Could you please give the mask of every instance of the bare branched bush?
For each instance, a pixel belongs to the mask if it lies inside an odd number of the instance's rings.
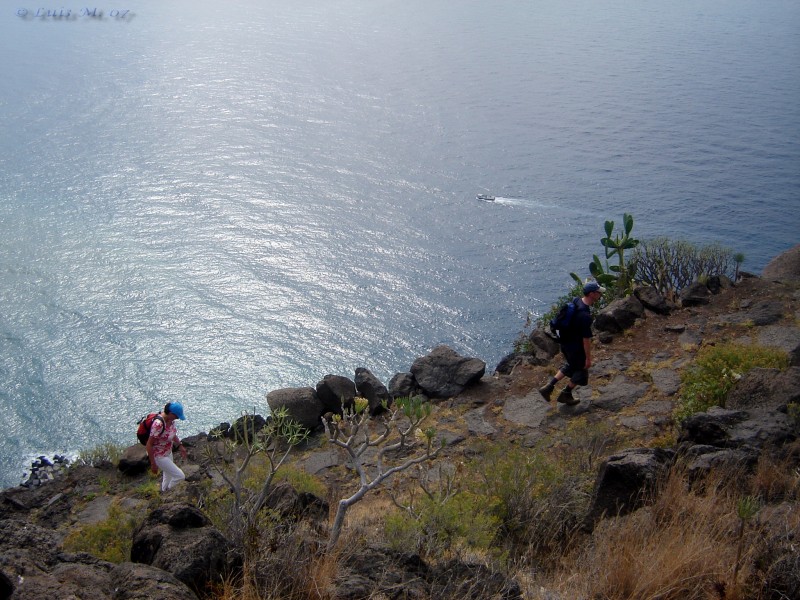
[[[653,286],[665,297],[673,297],[690,284],[700,278],[721,275],[735,277],[737,264],[732,251],[717,244],[698,246],[690,242],[679,240],[672,240],[666,237],[658,237],[648,240],[641,240],[639,245],[635,248],[630,259],[631,271],[635,272],[637,281]]]
[[[250,547],[248,543],[272,488],[273,480],[278,470],[287,459],[292,448],[307,438],[308,431],[291,419],[285,409],[274,411],[264,427],[257,431],[253,425],[253,415],[244,412],[241,433],[237,440],[222,440],[206,445],[206,458],[213,469],[217,471],[227,484],[230,497],[222,497],[217,500],[229,510],[227,531],[232,541],[247,553]],[[267,469],[254,483],[249,468],[257,455],[265,456]]]
[[[359,484],[354,494],[339,500],[327,548],[329,552],[337,545],[347,510],[395,474],[437,457],[442,445],[434,447],[435,430],[430,428],[423,430],[422,425],[431,414],[431,405],[421,397],[396,398],[394,406],[376,419],[372,419],[367,411],[367,400],[355,397],[352,407],[345,409],[342,416],[336,415],[323,419],[330,443],[344,450],[348,464],[358,476]],[[376,431],[372,430],[371,424],[375,426]]]

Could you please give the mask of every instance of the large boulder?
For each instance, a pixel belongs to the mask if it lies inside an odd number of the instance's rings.
[[[706,284],[696,281],[691,284],[682,290],[679,295],[681,304],[684,307],[705,305],[710,303],[710,299],[712,294]]]
[[[627,296],[627,297],[615,300],[601,311],[596,317],[594,322],[595,328],[599,331],[611,333],[620,333],[633,326],[637,319],[644,315],[644,308],[641,302],[634,296]]]
[[[124,475],[135,476],[144,473],[150,468],[150,462],[144,445],[140,444],[135,444],[125,449],[122,454],[118,462],[118,468]]]
[[[171,574],[163,570],[148,565],[131,563],[123,563],[116,566],[110,573],[110,578],[115,590],[113,600],[151,600],[155,598],[174,600],[197,600],[197,595],[184,584]]]
[[[444,345],[440,345],[433,349],[429,355],[415,359],[411,367],[411,371],[420,387],[426,395],[432,398],[448,398],[459,394],[468,386],[480,380],[485,373],[487,363],[477,358],[463,357],[450,348]]]
[[[233,424],[227,433],[227,437],[234,440],[238,443],[242,443],[247,440],[251,442],[256,439],[256,435],[266,426],[267,421],[263,416],[256,414],[242,414]]]
[[[0,599],[13,598],[17,600],[40,600],[44,598],[79,598],[87,600],[149,600],[153,598],[167,598],[171,600],[196,600],[197,596],[187,586],[165,571],[153,567],[128,563],[116,565],[84,553],[75,554],[63,552],[60,547],[61,534],[53,530],[39,527],[29,522],[2,520],[0,524]]]
[[[786,352],[789,356],[789,364],[795,366],[800,366],[800,328],[793,326],[789,326],[777,324],[761,328],[758,334],[758,342],[760,345],[778,349]]]
[[[707,412],[694,414],[682,421],[678,439],[679,443],[703,444],[724,448],[742,448],[746,447],[762,449],[779,448],[797,438],[798,432],[788,416],[780,411],[771,409],[733,410],[712,406]]]
[[[316,390],[317,396],[322,403],[324,412],[330,412],[341,415],[344,408],[351,407],[357,392],[355,383],[350,379],[344,376],[328,374],[316,385]]]
[[[389,393],[392,398],[412,397],[419,394],[420,389],[413,374],[409,372],[399,372],[394,375],[390,381],[388,387]]]
[[[800,403],[800,367],[791,367],[784,371],[778,369],[760,368],[755,368],[744,374],[729,393],[726,399],[726,407],[733,410],[740,409],[765,408],[784,410],[789,403]]]
[[[495,372],[502,374],[510,374],[518,365],[547,366],[560,351],[560,347],[554,336],[541,326],[536,328],[526,337],[516,344],[517,350],[503,357],[496,366]]]
[[[644,505],[655,489],[657,484],[666,473],[673,462],[675,454],[673,451],[659,448],[636,448],[625,450],[606,459],[599,470],[585,524],[591,529],[597,520],[601,518],[627,514]]]
[[[771,260],[762,271],[762,278],[770,280],[791,282],[800,280],[800,243],[792,248],[784,252]]]
[[[288,416],[312,432],[321,426],[321,417],[325,412],[323,404],[318,397],[315,389],[310,387],[302,387],[298,388],[285,388],[272,391],[267,394],[267,401],[272,413],[282,408],[287,408]]]
[[[230,542],[216,529],[202,512],[189,504],[168,504],[154,510],[134,532],[131,553],[131,561],[150,565],[169,572],[195,592],[202,595],[208,588],[209,584],[217,583],[228,574]]]
[[[659,293],[655,287],[651,286],[639,286],[634,291],[634,295],[646,309],[650,310],[658,314],[666,315],[671,311],[671,307],[663,296]]]
[[[355,374],[355,385],[359,396],[368,400],[369,412],[372,416],[378,414],[384,410],[384,406],[389,406],[391,400],[389,392],[384,384],[366,368],[361,367],[356,369]]]

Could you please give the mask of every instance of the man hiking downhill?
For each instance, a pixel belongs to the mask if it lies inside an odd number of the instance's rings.
[[[595,282],[589,282],[583,286],[583,297],[575,300],[575,312],[569,327],[561,333],[559,340],[566,362],[549,382],[538,390],[545,400],[549,402],[557,382],[568,376],[570,380],[557,397],[558,402],[571,406],[579,403],[572,393],[576,385],[588,385],[588,371],[592,364],[591,355],[591,339],[593,335],[591,328],[593,320],[591,313],[591,306],[600,299],[606,289]]]

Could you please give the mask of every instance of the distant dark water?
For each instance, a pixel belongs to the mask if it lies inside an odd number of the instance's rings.
[[[800,241],[800,6],[794,1],[681,2],[363,1],[237,2],[130,2],[125,19],[102,7],[100,17],[81,16],[78,4],[69,18],[18,17],[18,6],[0,11],[0,233],[0,408],[7,424],[0,445],[0,485],[16,484],[28,457],[40,453],[69,452],[107,440],[132,443],[135,418],[167,400],[183,400],[187,409],[186,434],[206,429],[247,409],[266,412],[264,395],[280,387],[313,385],[327,373],[347,374],[364,365],[385,381],[440,342],[493,365],[508,351],[529,310],[542,311],[568,287],[568,271],[582,271],[599,245],[604,220],[635,214],[635,234],[720,242],[746,255],[745,270],[759,272],[770,258]],[[474,201],[476,193],[492,193],[508,201],[492,204]]]

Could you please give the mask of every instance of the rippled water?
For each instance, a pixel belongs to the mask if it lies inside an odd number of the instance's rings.
[[[186,403],[185,433],[199,432],[252,407],[265,413],[264,394],[280,387],[313,385],[327,373],[350,375],[363,365],[385,381],[440,342],[495,365],[522,327],[527,310],[544,310],[599,248],[603,220],[632,212],[639,236],[664,234],[697,242],[716,240],[746,254],[745,270],[759,271],[773,255],[797,243],[800,220],[800,6],[792,1],[674,2],[371,1],[361,0],[241,1],[172,0],[165,2],[130,1],[125,19],[103,6],[98,17],[85,16],[76,4],[70,18],[37,17],[8,6],[0,12],[0,233],[0,403],[7,431],[0,441],[0,484],[16,484],[30,455],[88,448],[102,441],[132,442],[135,418],[169,399]],[[476,193],[495,194],[499,202],[477,202]]]

